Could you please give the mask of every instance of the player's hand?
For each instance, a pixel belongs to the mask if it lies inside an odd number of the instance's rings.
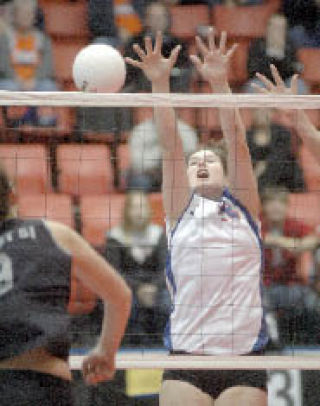
[[[126,57],[126,62],[132,65],[141,69],[149,80],[154,83],[159,82],[166,80],[169,80],[171,71],[175,64],[181,47],[180,45],[176,46],[172,51],[169,58],[165,58],[162,54],[162,44],[163,42],[162,35],[159,31],[156,36],[156,39],[154,47],[152,45],[152,39],[148,36],[145,37],[145,51],[139,45],[135,44],[133,46],[134,51],[136,52],[141,61]]]
[[[82,372],[85,382],[90,385],[93,385],[103,381],[105,381],[113,379],[115,372],[115,355],[108,355],[104,352],[97,348],[89,353],[84,360],[82,366]]]
[[[290,87],[287,87],[280,75],[276,67],[272,64],[270,65],[271,73],[273,78],[273,82],[263,75],[259,73],[256,73],[257,78],[262,82],[262,86],[254,83],[251,86],[261,93],[266,94],[281,94],[294,95],[298,93],[298,80],[299,74],[294,74],[291,79]]]
[[[219,42],[219,47],[216,44],[214,29],[211,27],[208,32],[207,39],[207,46],[199,36],[196,37],[196,45],[201,57],[201,58],[195,55],[191,55],[190,58],[203,79],[209,82],[213,86],[223,84],[227,82],[228,68],[228,64],[238,45],[234,44],[229,50],[226,46],[227,40],[227,36],[226,32],[222,32]]]

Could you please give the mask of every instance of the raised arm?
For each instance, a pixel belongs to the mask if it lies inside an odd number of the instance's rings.
[[[290,116],[291,128],[295,130],[306,146],[320,165],[320,133],[312,123],[304,111],[299,109],[300,110],[292,110]],[[297,94],[297,87],[298,75],[296,74],[292,77],[290,86],[287,88],[277,69],[274,65],[270,65],[271,71],[274,81],[273,83],[263,75],[259,73],[256,74],[265,87],[260,87],[259,85],[253,84],[252,86],[261,93],[268,94]]]
[[[172,225],[178,219],[182,211],[186,207],[190,197],[190,190],[187,175],[187,166],[185,160],[181,139],[178,133],[176,117],[174,109],[169,107],[154,107],[154,118],[162,150],[163,166],[163,201],[166,214]],[[143,50],[137,45],[132,46],[140,59],[140,61],[134,60],[130,58],[125,58],[128,63],[142,70],[148,79],[151,81],[153,93],[170,93],[170,73],[176,62],[180,47],[180,45],[173,49],[169,58],[164,58],[161,53],[162,43],[162,35],[158,32],[154,47],[152,47],[151,37],[145,37],[145,50]]]
[[[233,194],[248,210],[255,220],[258,218],[260,207],[260,202],[257,188],[257,184],[252,165],[249,151],[246,140],[246,132],[238,109],[219,109],[220,123],[227,146],[228,150],[228,178],[229,186]],[[193,55],[191,59],[199,72],[204,79],[209,82],[213,93],[232,93],[227,78],[227,71],[229,62],[237,46],[236,44],[229,50],[226,48],[227,36],[225,32],[221,34],[219,46],[216,46],[214,32],[211,28],[208,34],[208,46],[198,37],[196,37],[197,47],[200,53],[202,60],[197,56]]]
[[[82,368],[83,374],[87,383],[92,384],[105,380],[111,379],[115,371],[115,356],[123,336],[129,315],[131,306],[131,292],[122,278],[82,237],[72,230],[61,224],[53,222],[48,222],[47,224],[59,245],[71,253],[74,267],[76,271],[76,275],[83,284],[89,288],[99,297],[104,301],[104,315],[101,334],[95,349],[91,351],[84,361]]]

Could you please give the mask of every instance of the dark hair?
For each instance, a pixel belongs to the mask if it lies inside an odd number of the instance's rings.
[[[228,151],[227,146],[224,140],[220,140],[218,141],[211,141],[207,144],[200,144],[196,150],[191,154],[189,155],[188,160],[189,162],[190,157],[194,154],[198,152],[203,150],[207,150],[212,152],[216,154],[220,160],[225,174],[229,173],[228,172],[228,163],[227,165]]]
[[[9,196],[12,189],[12,185],[10,181],[6,171],[2,165],[0,163],[0,221],[3,221],[8,215],[10,211],[10,205]]]
[[[283,186],[272,186],[264,188],[264,189],[261,194],[261,200],[263,204],[271,200],[280,200],[286,203],[287,203],[289,195],[289,191]]]

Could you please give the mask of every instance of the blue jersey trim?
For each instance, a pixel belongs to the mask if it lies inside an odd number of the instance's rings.
[[[263,288],[262,283],[262,278],[264,267],[264,256],[263,243],[260,235],[258,226],[247,209],[238,199],[233,196],[227,188],[223,191],[223,196],[227,198],[231,201],[237,206],[238,206],[245,216],[247,221],[249,225],[252,229],[256,236],[259,244],[261,258],[260,281],[260,296],[262,302],[262,292]],[[265,317],[265,310],[262,305],[262,311],[263,309],[260,331],[258,335],[257,339],[251,351],[258,351],[263,349],[267,345],[268,341],[267,327]]]

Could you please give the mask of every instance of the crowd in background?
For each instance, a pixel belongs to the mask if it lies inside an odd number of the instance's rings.
[[[320,263],[318,230],[288,215],[288,194],[307,190],[297,154],[299,143],[284,113],[257,109],[247,130],[247,138],[262,200],[262,228],[265,245],[265,274],[264,279],[267,306],[278,321],[278,344],[312,344],[319,342],[320,308]],[[107,232],[104,250],[105,256],[126,279],[134,294],[134,302],[125,344],[133,346],[161,346],[161,336],[170,307],[170,300],[165,286],[164,273],[166,254],[166,238],[163,228],[151,222],[148,192],[161,190],[161,153],[152,116],[137,124],[133,124],[131,112],[124,109],[79,109],[77,126],[82,130],[111,131],[117,126],[128,133],[128,143],[131,165],[126,174],[127,195],[122,222]],[[143,46],[144,36],[149,34],[153,39],[158,29],[164,33],[163,53],[166,57],[178,43],[182,46],[171,80],[172,92],[190,92],[195,74],[189,60],[189,44],[171,33],[170,7],[180,5],[204,4],[211,8],[220,5],[238,7],[264,4],[264,0],[164,0],[156,2],[149,0],[88,0],[88,26],[93,42],[106,43],[117,47],[127,56],[135,57],[131,46],[136,43]],[[49,91],[61,88],[55,79],[50,38],[46,33],[46,23],[43,13],[36,0],[11,0],[0,6],[0,89]],[[250,43],[247,62],[248,80],[235,88],[235,92],[253,92],[252,83],[256,82],[255,72],[259,72],[271,78],[269,66],[274,63],[287,83],[293,74],[303,69],[297,58],[297,51],[303,47],[320,47],[320,0],[283,0],[278,11],[270,17],[265,37],[255,39]],[[57,121],[53,110],[30,107],[19,119],[16,125],[54,126]],[[199,135],[196,129],[179,117],[178,128],[187,157],[196,149]],[[128,65],[124,92],[149,92],[151,87],[140,72]],[[311,251],[314,259],[307,270],[301,266],[301,254]],[[99,305],[88,319],[90,328],[98,325],[101,312]],[[300,77],[298,85],[299,94],[311,93],[310,85]]]

